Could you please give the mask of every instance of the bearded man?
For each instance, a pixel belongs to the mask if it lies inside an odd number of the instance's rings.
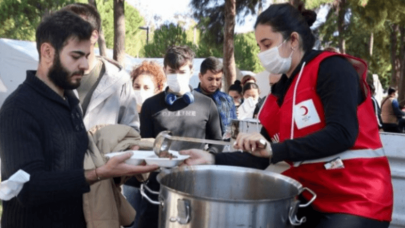
[[[0,139],[1,179],[6,180],[16,172],[21,169],[30,175],[29,181],[25,183],[16,197],[3,202],[3,212],[1,220],[1,228],[28,228],[32,227],[51,228],[85,228],[86,224],[83,210],[83,194],[90,191],[90,185],[103,179],[121,176],[128,176],[157,169],[157,166],[130,166],[124,163],[133,153],[128,153],[112,158],[104,165],[92,170],[84,170],[83,165],[84,157],[89,143],[78,100],[71,90],[79,86],[85,70],[89,68],[88,57],[90,53],[90,38],[93,30],[90,24],[71,12],[65,11],[58,11],[43,20],[38,27],[36,33],[37,48],[39,55],[39,63],[37,71],[27,71],[27,78],[5,101],[0,111]]]

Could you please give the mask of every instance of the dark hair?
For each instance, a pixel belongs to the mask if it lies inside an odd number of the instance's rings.
[[[255,83],[248,83],[243,86],[242,94],[243,94],[248,90],[253,89],[257,89],[260,94],[260,91],[259,86]]]
[[[184,45],[185,46],[175,46],[169,47],[167,51],[166,52],[164,59],[164,67],[169,66],[173,69],[178,69],[189,61],[190,65],[190,70],[193,66],[194,52],[188,46]]]
[[[388,91],[388,95],[390,95],[396,92],[397,90],[395,88],[391,87],[389,87]]]
[[[218,59],[212,56],[211,56],[207,58],[202,62],[200,69],[200,73],[203,75],[209,70],[214,73],[216,74],[223,71],[223,66],[222,62]]]
[[[233,84],[229,87],[228,91],[236,91],[240,94],[242,94],[242,89],[241,82],[238,80],[237,80],[233,83],[235,84]]]
[[[57,54],[59,54],[60,50],[65,46],[70,38],[76,38],[80,41],[85,40],[89,40],[91,36],[93,30],[91,25],[86,21],[77,15],[69,11],[65,10],[60,10],[44,18],[37,28],[36,33],[36,39],[37,49],[39,54],[39,58],[41,58],[40,51],[41,45],[46,42],[50,43],[55,49]]]
[[[289,40],[290,36],[293,32],[297,32],[301,36],[302,47],[305,52],[312,49],[315,42],[315,38],[310,29],[310,26],[315,22],[316,18],[316,14],[314,11],[306,10],[300,11],[288,3],[282,4],[273,4],[260,14],[257,19],[254,27],[256,30],[257,25],[261,24],[266,25],[271,25],[273,32],[280,32],[283,36],[284,39]]]
[[[64,10],[69,10],[78,15],[84,17],[83,19],[87,21],[92,25],[93,29],[94,30],[98,30],[96,31],[100,32],[101,24],[101,20],[100,15],[95,7],[89,4],[79,3],[75,3],[67,5],[62,9]]]

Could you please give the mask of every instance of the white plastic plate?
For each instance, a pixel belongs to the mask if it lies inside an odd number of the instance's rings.
[[[155,164],[159,166],[160,167],[164,167],[168,168],[173,167],[178,165],[185,160],[189,158],[189,155],[182,155],[180,154],[176,151],[169,150],[169,152],[175,156],[177,157],[172,159],[168,158],[160,158],[156,155],[154,153],[151,155],[146,157],[145,160],[147,164]]]
[[[153,151],[146,151],[134,150],[129,151],[131,152],[135,153],[127,160],[124,162],[130,165],[135,165],[133,166],[140,165],[144,160],[145,162],[145,158],[151,156],[151,155],[155,155]],[[104,155],[109,158],[119,155],[120,155],[126,152],[130,152],[128,151],[123,151],[125,152],[112,152]]]

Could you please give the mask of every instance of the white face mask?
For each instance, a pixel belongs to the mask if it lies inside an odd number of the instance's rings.
[[[269,72],[275,74],[283,74],[287,72],[290,69],[291,65],[293,51],[288,58],[284,58],[280,56],[279,49],[279,47],[286,41],[282,42],[279,46],[269,49],[258,54],[258,56],[260,60],[263,67]]]
[[[142,105],[145,101],[147,99],[153,96],[154,94],[152,90],[135,90],[134,92],[136,101],[138,106],[142,106]]]
[[[167,85],[169,88],[171,90],[176,93],[184,93],[189,90],[189,79],[191,78],[182,74],[168,74],[167,77]]]

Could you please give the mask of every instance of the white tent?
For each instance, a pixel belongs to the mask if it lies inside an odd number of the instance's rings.
[[[12,40],[8,39],[0,39],[0,107],[7,96],[11,93],[25,80],[26,76],[26,70],[33,69],[37,69],[38,55],[36,49],[36,44],[33,42]]]
[[[6,39],[1,38],[0,41],[0,108],[4,101],[25,79],[27,70],[36,70],[38,62],[38,54],[35,42]],[[139,64],[145,60],[153,60],[159,63],[163,66],[163,58],[135,58],[126,54],[125,65],[126,72],[130,72],[134,66]],[[194,88],[198,86],[199,81],[198,76],[201,64],[204,59],[198,58],[193,61],[194,69],[194,73],[190,81],[190,85]],[[111,49],[107,49],[107,56],[112,58],[113,52]],[[96,53],[98,53],[98,49],[96,49]]]
[[[257,73],[255,77],[260,90],[260,97],[263,97],[268,95],[270,91],[269,77],[270,73],[266,71],[262,71],[262,72]]]

